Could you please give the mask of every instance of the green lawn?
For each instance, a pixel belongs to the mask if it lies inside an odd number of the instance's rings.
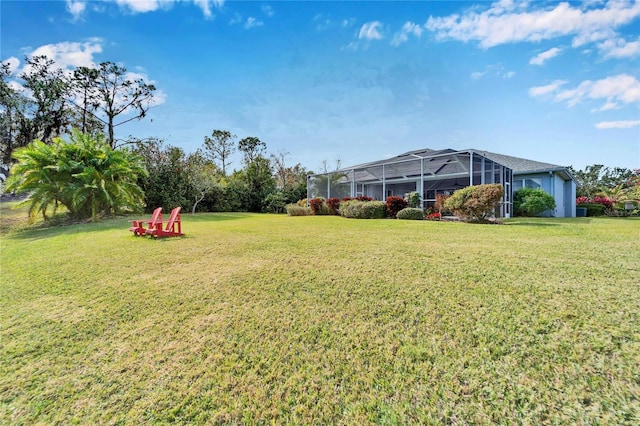
[[[125,219],[53,228],[34,227],[18,230],[2,211],[0,310],[0,424],[276,423],[283,424],[640,424],[640,219],[520,219],[499,225],[242,214],[183,215],[183,229],[188,236],[158,241],[132,237]]]

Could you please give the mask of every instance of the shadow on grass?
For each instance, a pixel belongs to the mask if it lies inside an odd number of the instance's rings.
[[[506,223],[507,225],[512,226],[526,226],[541,227],[545,227],[560,226],[560,225],[556,223],[542,222],[514,222],[512,223]]]
[[[99,232],[105,232],[117,230],[128,231],[132,220],[139,219],[148,218],[150,215],[131,215],[124,217],[113,217],[105,219],[95,223],[88,221],[76,222],[66,221],[60,218],[54,219],[48,223],[40,223],[32,225],[27,225],[23,228],[13,229],[3,229],[3,234],[9,234],[5,237],[9,239],[32,240],[36,240],[55,237],[62,235],[72,235],[82,233],[89,234]],[[233,220],[238,220],[251,216],[247,213],[199,213],[193,214],[187,213],[182,216],[183,229],[188,229],[189,223],[215,222]]]
[[[222,212],[218,212],[214,213],[182,213],[182,222],[213,222],[244,219],[245,218],[250,217],[250,213]]]
[[[561,226],[569,224],[588,224],[592,222],[592,218],[583,217],[579,218],[519,218],[508,220],[505,224],[512,226],[523,226],[542,227]]]

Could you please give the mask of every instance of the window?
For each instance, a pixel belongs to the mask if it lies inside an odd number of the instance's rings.
[[[541,179],[524,179],[523,186],[524,188],[528,188],[535,189],[541,188]]]

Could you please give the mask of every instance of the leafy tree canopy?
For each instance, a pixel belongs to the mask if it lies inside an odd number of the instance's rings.
[[[25,146],[37,138],[48,145],[57,137],[69,134],[72,127],[79,128],[81,132],[96,135],[106,129],[107,143],[113,148],[117,147],[114,128],[132,120],[144,118],[154,99],[155,87],[124,68],[112,62],[102,62],[97,69],[85,67],[68,70],[62,68],[46,56],[25,57],[25,66],[18,75],[13,74],[8,63],[1,63],[0,74],[0,179],[8,176],[14,150]]]
[[[568,167],[576,180],[577,185],[576,192],[577,197],[584,196],[590,198],[594,197],[600,192],[604,190],[613,188],[620,185],[624,188],[631,186],[631,178],[639,173],[626,168],[616,167],[606,167],[601,164],[587,165],[584,170],[577,170],[571,167]]]

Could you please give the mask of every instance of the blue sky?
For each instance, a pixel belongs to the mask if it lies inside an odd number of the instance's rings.
[[[287,161],[320,172],[324,160],[331,169],[339,159],[343,167],[388,157],[419,148],[474,148],[580,168],[590,164],[640,168],[640,2],[631,0],[574,2],[354,1],[225,1],[221,0],[1,1],[0,60],[10,62],[17,73],[23,68],[25,55],[46,54],[67,68],[105,61],[116,62],[157,85],[156,104],[144,120],[116,128],[116,138],[156,136],[191,153],[213,129],[229,130],[240,138],[255,135],[265,142],[270,153],[287,152]]]

